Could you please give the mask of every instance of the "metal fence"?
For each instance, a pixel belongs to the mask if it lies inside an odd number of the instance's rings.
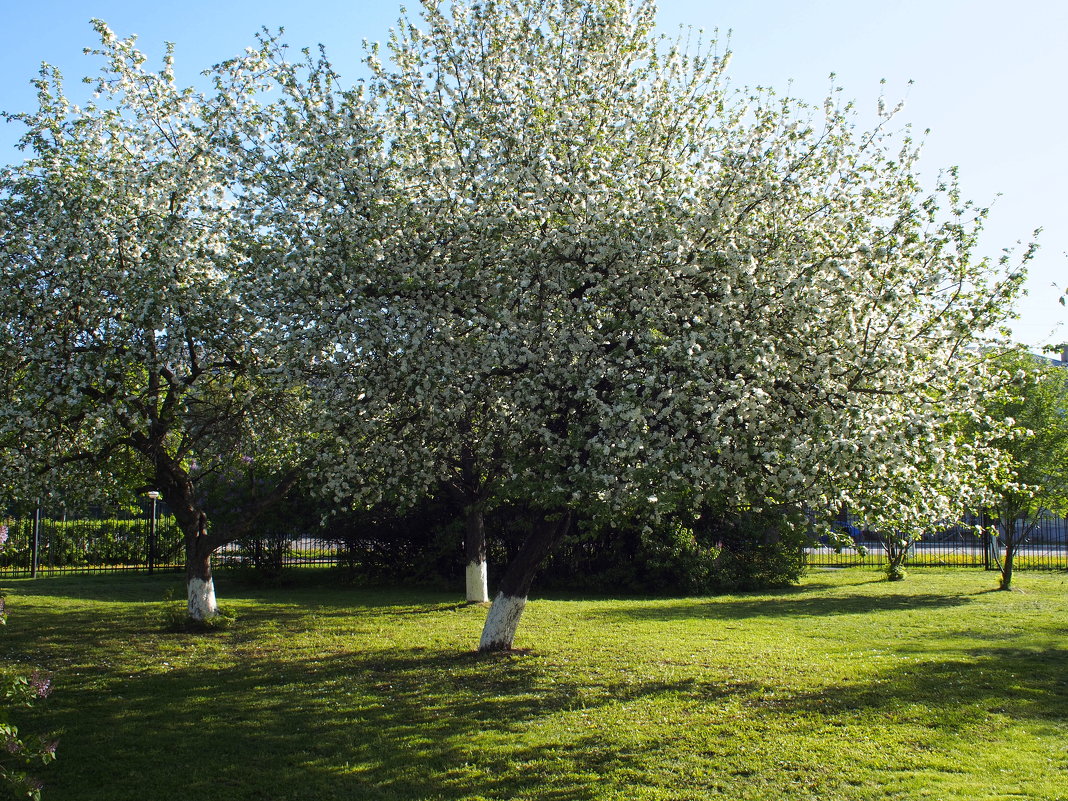
[[[979,535],[979,520],[971,520],[964,524],[949,526],[932,531],[910,545],[904,565],[916,567],[951,566],[997,569],[1003,545],[1000,536],[1000,526],[984,519],[982,529],[989,533]],[[1045,514],[1018,550],[1015,564],[1018,569],[1042,569],[1049,570],[1068,569],[1068,518]],[[854,541],[854,546],[838,549],[825,543],[808,550],[808,564],[816,567],[881,566],[887,564],[887,542],[880,534],[863,529],[858,522],[847,518],[839,523]]]
[[[162,503],[154,511],[147,501],[144,508],[69,510],[36,509],[0,516],[0,576],[18,577],[59,574],[134,571],[147,572],[182,569],[184,565],[183,537],[174,519]],[[315,530],[290,534],[249,538],[230,543],[215,553],[216,566],[248,567],[267,574],[300,565],[337,566],[353,555],[342,541]],[[1000,543],[996,536],[978,536],[974,525],[959,525],[937,530],[909,546],[905,566],[946,566],[997,569]],[[852,534],[853,546],[839,549],[824,543],[808,549],[807,560],[812,567],[881,566],[887,563],[886,543],[879,534],[864,529],[847,518],[839,523]],[[1019,550],[1015,565],[1020,569],[1068,569],[1068,519],[1046,515]]]
[[[345,547],[337,541],[316,536],[312,533],[301,533],[286,536],[256,537],[239,540],[222,547],[215,554],[215,565],[252,568],[263,574],[273,574],[292,566],[321,566],[332,567],[341,564],[344,557]]]
[[[0,515],[0,576],[33,577],[44,575],[135,571],[141,572],[174,571],[184,569],[184,539],[176,521],[165,505],[146,502],[144,509],[135,508],[74,510],[38,508]],[[249,566],[266,572],[296,565],[332,565],[340,563],[341,549],[337,542],[316,537],[313,533],[245,539],[228,544],[215,553],[215,564],[221,566]]]
[[[79,573],[165,570],[182,566],[184,562],[182,538],[174,519],[165,509],[157,508],[155,517],[149,511],[130,507],[110,509],[95,508],[87,510],[37,508],[0,516],[0,575],[32,576],[62,573]]]

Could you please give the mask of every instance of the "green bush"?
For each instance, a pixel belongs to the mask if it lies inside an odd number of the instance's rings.
[[[340,567],[346,579],[376,582],[401,580],[425,584],[443,584],[454,581],[463,572],[463,527],[458,514],[447,501],[431,499],[403,513],[385,505],[367,510],[356,510],[332,517],[321,537],[340,546]]]
[[[41,782],[26,771],[37,765],[46,765],[55,759],[57,741],[49,736],[30,736],[24,733],[16,722],[15,710],[28,708],[52,693],[52,675],[36,669],[27,674],[5,664],[0,666],[0,795],[13,795],[39,801]],[[0,556],[10,548],[10,527],[4,522],[0,522]],[[0,594],[0,627],[7,624],[6,598]]]
[[[655,526],[636,518],[611,527],[579,520],[549,558],[537,578],[537,587],[608,593],[686,595],[787,586],[798,581],[804,569],[807,535],[804,520],[779,513],[706,514],[697,520],[667,520]],[[442,500],[429,501],[403,514],[386,507],[350,513],[332,520],[326,536],[343,546],[342,568],[348,578],[364,581],[406,581],[452,587],[464,571],[463,528],[457,508]],[[524,506],[504,504],[486,515],[491,588],[530,530],[530,513]]]
[[[637,522],[629,522],[625,525],[608,527],[579,523],[551,557],[539,578],[540,585],[554,588],[637,594],[688,594],[707,591],[709,576],[719,551],[713,545],[699,538],[692,528],[673,522],[651,528]]]
[[[748,512],[728,515],[707,513],[695,520],[670,520],[653,527],[634,520],[625,525],[598,529],[580,526],[554,554],[541,579],[542,585],[598,591],[682,595],[771,588],[795,584],[804,572],[807,537],[802,520],[777,513],[758,515]]]
[[[808,543],[808,534],[802,518],[778,513],[759,514],[744,512],[735,515],[712,518],[704,524],[707,528],[706,536],[713,535],[720,546],[720,552],[712,567],[709,578],[710,588],[725,591],[745,591],[784,587],[796,584],[803,574],[806,564],[805,548]]]

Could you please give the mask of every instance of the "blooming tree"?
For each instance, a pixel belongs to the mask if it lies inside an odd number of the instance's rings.
[[[442,203],[424,175],[406,175],[423,167],[400,161],[403,151],[381,87],[338,92],[338,77],[324,56],[290,64],[279,42],[267,38],[262,68],[279,89],[278,99],[247,116],[232,143],[242,168],[241,211],[258,238],[255,268],[261,287],[259,315],[272,320],[293,372],[305,383],[319,413],[309,424],[315,429],[319,486],[339,499],[365,507],[386,503],[402,507],[445,493],[464,511],[468,601],[488,602],[484,513],[499,495],[502,456],[511,440],[511,425],[496,407],[509,369],[483,370],[480,352],[495,340],[485,333],[484,321],[462,319],[477,304],[470,296],[471,285],[456,286],[450,272],[469,245],[447,239],[488,234]]]
[[[578,512],[602,516],[687,509],[835,508],[845,501],[873,526],[915,530],[918,521],[947,517],[979,488],[988,463],[981,442],[954,434],[954,422],[971,404],[969,343],[1003,316],[1022,272],[971,255],[986,212],[960,199],[952,171],[928,194],[916,179],[917,146],[884,109],[872,129],[858,129],[856,112],[834,92],[822,109],[764,90],[733,90],[725,78],[728,55],[713,42],[690,50],[655,36],[653,4],[619,0],[507,0],[491,3],[424,3],[421,21],[403,16],[390,41],[387,64],[372,47],[367,61],[374,75],[366,94],[336,96],[360,124],[344,130],[308,162],[305,184],[327,182],[336,225],[304,240],[298,282],[336,280],[334,315],[301,322],[322,332],[334,370],[335,430],[352,430],[350,471],[337,471],[338,486],[422,493],[470,448],[476,473],[494,486],[491,496],[524,501],[540,520],[500,582],[479,647],[510,648],[535,570]]]
[[[242,531],[213,529],[197,491],[198,478],[246,454],[277,464],[292,456],[288,431],[300,432],[300,392],[282,380],[264,321],[256,317],[240,277],[250,240],[233,211],[235,187],[223,144],[240,103],[257,92],[255,74],[236,61],[215,71],[216,93],[207,95],[176,86],[169,48],[160,72],[149,71],[133,40],[120,40],[101,23],[96,23],[104,67],[92,83],[95,99],[80,108],[65,96],[58,72],[45,66],[38,84],[39,110],[13,117],[27,127],[21,145],[28,159],[0,173],[0,331],[6,343],[2,369],[9,378],[0,412],[0,444],[4,444],[5,484],[31,498],[44,485],[79,474],[107,487],[139,475],[142,488],[160,490],[185,534],[190,616],[210,618],[217,610],[210,560],[213,551]],[[289,472],[264,497],[264,503],[283,494],[296,478]]]
[[[999,381],[985,403],[982,425],[999,433],[994,443],[1006,457],[1001,479],[995,486],[989,508],[997,518],[1000,542],[995,539],[997,560],[1001,575],[1000,590],[1011,590],[1016,555],[1021,547],[1041,524],[1043,516],[1048,514],[1065,515],[1068,511],[1068,381],[1063,367],[1054,366],[1027,352],[1009,352],[994,359]]]

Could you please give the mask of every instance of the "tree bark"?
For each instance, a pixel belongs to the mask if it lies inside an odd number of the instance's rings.
[[[519,621],[526,604],[530,586],[538,568],[568,530],[573,513],[569,510],[555,519],[543,518],[537,524],[507,568],[488,614],[481,637],[479,647],[479,652],[491,652],[511,650]]]
[[[186,559],[187,608],[190,619],[200,621],[210,619],[218,614],[210,561],[211,555],[217,544],[211,541],[208,533],[207,516],[197,503],[194,486],[187,472],[175,460],[156,458],[156,483],[183,533]]]
[[[188,615],[190,619],[198,621],[208,620],[218,615],[218,611],[211,568],[211,551],[198,547],[206,538],[206,530],[202,530],[202,534],[194,538],[186,537],[187,552],[186,565],[187,594],[188,602]],[[206,517],[201,513],[204,529],[206,529]]]
[[[1002,520],[1004,533],[1005,547],[1004,559],[1001,563],[1001,577],[999,589],[1005,591],[1011,590],[1015,555],[1020,545],[1020,541],[1024,536],[1019,529],[1017,518],[1015,514],[1002,514]]]
[[[1016,549],[1015,544],[1009,543],[1006,548],[1005,556],[1002,567],[1001,576],[1000,589],[1006,591],[1011,590],[1013,574],[1014,560]]]
[[[468,603],[489,603],[488,587],[487,554],[483,508],[481,504],[474,503],[467,506],[465,510],[466,597]]]

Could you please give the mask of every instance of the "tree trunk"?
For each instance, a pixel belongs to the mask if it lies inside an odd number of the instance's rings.
[[[184,535],[185,550],[188,614],[191,619],[199,621],[206,620],[216,616],[218,612],[210,561],[212,553],[217,545],[209,536],[206,515],[196,502],[194,487],[187,473],[176,462],[161,462],[157,466],[157,482]]]
[[[216,549],[247,534],[261,517],[281,502],[297,483],[299,471],[295,469],[284,474],[270,492],[263,496],[247,514],[243,522],[223,532],[217,531],[209,533],[207,516],[197,501],[194,486],[187,472],[174,460],[158,460],[156,475],[157,482],[183,533],[185,542],[188,613],[192,620],[202,621],[215,617],[218,612],[211,567],[211,556]]]
[[[1007,591],[1011,590],[1015,554],[1019,546],[1019,541],[1022,537],[1018,529],[1017,518],[1013,515],[1002,515],[1005,545],[1005,551],[1004,558],[1000,565],[1001,571],[1000,590]]]
[[[466,571],[466,598],[469,603],[489,603],[488,588],[487,553],[483,510],[481,504],[475,503],[468,506],[465,511],[465,552],[467,564]]]
[[[1010,543],[1006,548],[1005,557],[1002,565],[1001,576],[1000,589],[1006,591],[1011,590],[1013,574],[1013,566],[1016,547]]]
[[[1001,580],[1000,589],[1007,591],[1011,589],[1015,556],[1023,545],[1028,542],[1040,524],[1042,511],[1041,507],[1029,508],[1025,506],[1020,508],[1014,516],[1006,520],[1005,529],[1006,529],[1005,558],[1001,566]],[[1021,518],[1025,521],[1021,527],[1020,523]]]
[[[905,580],[906,575],[904,564],[911,542],[896,539],[896,534],[890,534],[886,540],[885,549],[888,557],[887,572],[888,581],[896,581]]]
[[[186,572],[188,605],[188,615],[191,620],[202,621],[216,617],[218,611],[211,568],[211,551],[202,552],[196,548],[196,541],[192,542],[194,551],[190,553],[190,540],[187,535],[187,568]]]
[[[208,540],[207,518],[203,511],[195,509],[190,502],[173,509],[178,523],[184,533],[186,560],[186,576],[189,619],[199,621],[206,620],[216,616],[218,611],[211,568],[211,556],[213,549]]]
[[[477,467],[477,460],[473,451],[465,446],[460,457],[459,472],[443,483],[445,488],[455,502],[463,511],[465,528],[464,543],[466,570],[466,599],[468,603],[489,603],[488,586],[487,552],[484,515],[488,493],[481,474]],[[465,420],[461,422],[461,430],[466,434],[471,432],[471,422]]]
[[[490,652],[511,650],[518,623],[526,604],[530,586],[538,568],[568,530],[573,515],[568,509],[558,520],[542,519],[524,542],[520,550],[509,564],[488,614],[481,637],[479,647],[479,652]]]

